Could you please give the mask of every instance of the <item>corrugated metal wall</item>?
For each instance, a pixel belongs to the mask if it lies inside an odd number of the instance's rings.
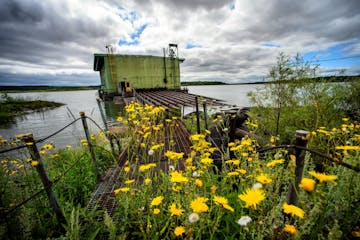
[[[108,56],[110,55],[105,55],[104,63],[105,67],[101,70],[106,72],[100,75],[106,78],[101,80],[105,84],[104,88],[108,93],[113,92],[117,92],[120,81],[129,82],[131,87],[137,89],[159,88],[178,89],[180,88],[180,75],[179,60],[176,58],[166,58],[165,64],[166,66],[166,75],[167,83],[164,82],[165,74],[163,57],[151,56],[118,55]],[[111,70],[116,72],[111,74]],[[114,65],[110,63],[114,61]]]

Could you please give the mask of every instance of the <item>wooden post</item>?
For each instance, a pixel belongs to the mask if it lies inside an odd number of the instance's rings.
[[[195,99],[196,109],[196,118],[197,122],[196,120],[197,126],[197,133],[200,134],[200,122],[199,109],[198,102],[198,98],[196,95]]]
[[[57,219],[60,224],[64,224],[67,222],[66,221],[59,203],[51,187],[52,183],[49,179],[48,174],[47,176],[46,170],[41,158],[32,134],[24,134],[26,135],[21,135],[19,138],[24,141],[30,154],[32,161],[36,161],[38,163],[35,167],[40,177],[48,197],[50,204],[54,211],[56,215]]]
[[[80,112],[80,114],[83,126],[87,141],[89,150],[91,155],[91,157],[93,161],[95,172],[96,175],[98,180],[100,179],[100,175],[95,154],[92,144],[91,140],[87,123],[86,119],[85,114],[84,112]]]
[[[208,129],[208,125],[207,112],[207,108],[206,101],[203,101],[203,107],[204,115],[205,129]]]
[[[299,185],[301,181],[303,172],[305,155],[305,151],[297,148],[295,150],[296,161],[295,176],[295,181],[294,185],[290,182],[289,190],[287,198],[287,203],[290,204],[296,205],[297,201],[297,194],[299,191]],[[296,130],[295,137],[295,145],[297,146],[306,147],[308,140],[309,140],[310,132],[302,130]]]
[[[113,141],[114,139],[112,135],[112,134],[109,133],[109,131],[105,115],[102,108],[101,103],[99,98],[96,98],[97,102],[100,112],[102,120],[104,124],[106,136],[108,139],[110,143],[110,145],[112,152],[113,156],[116,157]],[[120,147],[119,150],[120,152]]]

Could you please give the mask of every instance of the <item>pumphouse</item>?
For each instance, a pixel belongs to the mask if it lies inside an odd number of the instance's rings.
[[[134,95],[134,89],[138,90],[153,89],[159,89],[180,90],[180,65],[185,59],[178,57],[178,49],[177,44],[169,44],[167,51],[164,48],[163,56],[137,55],[130,55],[114,54],[110,46],[107,46],[107,54],[94,53],[94,64],[93,69],[100,72],[101,86],[99,93],[100,97],[104,99],[111,99],[115,96],[130,97]]]

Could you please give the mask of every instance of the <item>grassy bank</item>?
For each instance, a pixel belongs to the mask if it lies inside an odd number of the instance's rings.
[[[41,111],[46,109],[50,109],[62,106],[65,104],[55,102],[39,100],[26,99],[22,98],[15,98],[11,97],[6,94],[2,94],[0,100],[1,105],[0,106],[0,124],[2,124],[14,121],[15,117],[21,115],[32,112],[37,111]]]
[[[126,107],[126,115],[118,118],[128,130],[123,140],[130,144],[129,154],[125,165],[120,167],[121,183],[112,193],[113,199],[118,203],[111,218],[105,211],[91,211],[85,207],[96,184],[93,167],[87,148],[74,149],[70,146],[65,149],[56,151],[52,143],[41,146],[41,155],[53,180],[71,168],[62,181],[55,185],[54,190],[59,200],[67,220],[64,232],[59,229],[50,208],[46,205],[46,198],[34,199],[10,215],[0,225],[0,236],[6,239],[42,238],[55,239],[253,239],[349,239],[360,234],[356,220],[360,212],[358,201],[360,194],[360,186],[354,183],[360,181],[358,172],[321,159],[321,163],[324,169],[321,173],[314,170],[317,159],[315,155],[306,154],[302,180],[297,192],[298,202],[294,205],[286,203],[289,185],[293,184],[296,164],[294,152],[283,149],[277,149],[263,153],[258,152],[259,146],[256,140],[248,137],[224,144],[221,169],[217,169],[212,153],[218,150],[210,144],[209,131],[191,136],[193,146],[190,154],[182,160],[185,153],[176,152],[175,147],[170,143],[170,149],[165,150],[163,136],[167,126],[175,126],[177,117],[168,116],[163,108],[131,104]],[[41,186],[35,170],[37,162],[31,159],[22,158],[14,159],[9,157],[1,160],[1,210],[6,212]],[[309,137],[314,149],[324,145],[323,151],[336,157],[338,161],[358,167],[360,125],[344,118],[341,124],[335,128],[322,127],[313,131]],[[97,151],[96,155],[102,171],[114,162],[108,151]],[[212,124],[217,124],[224,132],[224,138],[229,127],[229,120],[218,116],[209,118]],[[92,145],[102,146],[107,150],[109,145],[103,134],[99,136],[91,135]],[[280,140],[275,137],[269,137],[263,147],[274,147]],[[162,171],[159,167],[165,160],[169,166],[170,172]],[[254,122],[248,122],[247,127],[255,132],[258,127]],[[226,149],[233,151],[235,156],[231,157]],[[80,140],[84,147],[88,144],[86,140]],[[96,151],[104,149],[96,147]]]

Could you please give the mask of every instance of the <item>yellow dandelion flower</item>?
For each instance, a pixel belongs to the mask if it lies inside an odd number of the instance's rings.
[[[150,178],[146,178],[144,181],[145,184],[147,185],[151,184],[152,180]]]
[[[177,160],[182,159],[184,154],[183,152],[179,153],[171,151],[167,151],[165,154],[165,156],[171,160]]]
[[[266,167],[271,167],[284,163],[285,160],[284,159],[280,159],[278,160],[274,160],[266,164]]]
[[[241,173],[237,172],[230,172],[226,174],[229,176],[237,176]]]
[[[246,174],[248,172],[244,169],[237,169],[236,171],[242,174]]]
[[[31,165],[34,166],[40,165],[39,164],[39,162],[37,161],[31,161]]]
[[[127,187],[123,187],[125,188],[120,188],[116,189],[113,191],[116,197],[120,192],[121,192],[125,193],[129,191],[131,189]]]
[[[262,201],[265,199],[265,194],[263,190],[259,188],[255,189],[252,189],[248,188],[245,193],[238,195],[238,198],[246,203],[246,204],[245,208],[252,207],[256,210],[256,205],[257,205]]]
[[[45,150],[49,150],[53,149],[53,145],[49,144],[46,144],[42,146],[41,149]]]
[[[263,174],[264,173],[260,174],[260,175],[256,177],[256,180],[264,185],[272,182],[272,180],[273,179],[269,178],[268,174]]]
[[[124,172],[129,172],[130,171],[130,167],[124,167]]]
[[[203,183],[200,179],[196,179],[195,181],[195,185],[199,187],[202,187],[203,185]]]
[[[188,166],[192,164],[192,158],[190,157],[186,159],[185,162],[185,166]]]
[[[160,209],[156,208],[153,210],[154,215],[155,214],[156,215],[160,213]]]
[[[184,210],[182,209],[180,204],[178,204],[178,207],[176,203],[172,203],[169,208],[169,212],[171,213],[171,216],[181,216],[183,214]]]
[[[284,228],[284,231],[292,235],[294,235],[296,233],[296,229],[294,225],[286,224]]]
[[[196,135],[191,135],[190,139],[193,141],[205,140],[203,139],[205,139],[205,135],[201,134],[194,134]]]
[[[210,189],[212,194],[214,194],[216,192],[217,188],[217,186],[213,185],[212,185]]]
[[[128,185],[135,183],[135,181],[136,180],[133,179],[125,181],[125,184],[130,184]]]
[[[173,171],[170,173],[171,177],[170,181],[174,183],[179,183],[188,182],[188,178],[183,176],[181,172],[177,171]]]
[[[72,147],[71,145],[66,145],[66,149],[70,150]]]
[[[305,213],[302,209],[294,205],[289,204],[285,203],[283,205],[283,209],[284,213],[288,214],[292,214],[290,215],[293,216],[295,215],[299,217],[299,218],[303,218]]]
[[[172,189],[172,191],[176,192],[180,192],[182,189],[182,187],[180,186],[173,186]]]
[[[199,197],[190,202],[190,208],[194,211],[192,212],[198,213],[202,213],[207,212],[209,208],[206,204],[206,203],[208,200],[208,198],[200,197]]]
[[[309,192],[312,192],[314,190],[316,182],[312,179],[308,178],[302,178],[301,183],[300,181],[299,187],[300,187]]]
[[[44,154],[48,153],[44,150],[42,150],[38,152],[42,155],[46,155]]]
[[[150,206],[157,206],[161,204],[164,198],[163,196],[159,196],[154,198],[153,199],[150,204]]]
[[[182,226],[177,226],[174,231],[175,236],[180,236],[186,232],[186,229]]]
[[[320,183],[325,182],[327,182],[332,181],[337,179],[337,176],[335,175],[327,175],[323,173],[319,173],[314,171],[311,171],[308,173],[320,181]]]
[[[228,210],[233,212],[235,210],[228,204],[228,200],[224,197],[220,196],[214,196],[214,200],[215,204],[220,206]]]
[[[207,158],[202,158],[201,157],[200,162],[205,165],[209,165],[213,163],[213,159],[206,157]]]
[[[349,150],[358,151],[360,150],[360,146],[336,146],[335,149],[338,150],[342,150],[346,151]]]

